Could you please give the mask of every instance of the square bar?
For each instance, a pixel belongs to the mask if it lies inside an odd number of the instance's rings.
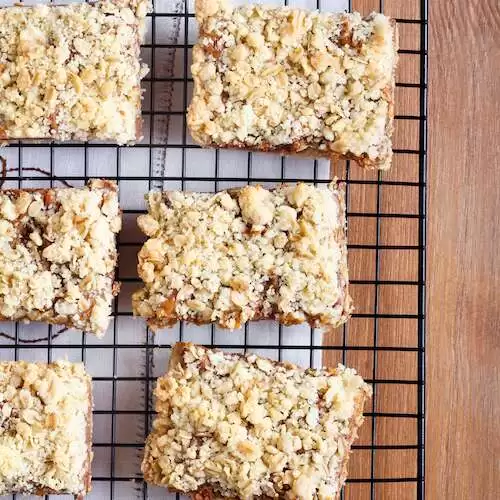
[[[16,362],[0,362],[0,495],[19,493],[40,495],[57,494],[72,494],[80,498],[90,490],[92,450],[92,401],[91,380],[80,363],[76,364],[60,361],[51,364]]]
[[[147,319],[153,329],[174,325],[179,319],[200,324],[214,323],[224,328],[235,329],[252,320],[275,319],[286,325],[308,322],[313,326],[338,326],[347,320],[351,311],[351,301],[348,291],[348,282],[345,205],[343,190],[333,182],[327,189],[302,183],[295,185],[281,185],[270,191],[257,185],[215,193],[151,192],[147,198],[149,214],[138,217],[140,229],[150,238],[139,252],[138,273],[146,285],[132,296],[134,313]]]
[[[81,329],[102,336],[108,327],[113,298],[119,288],[113,279],[117,260],[116,236],[121,226],[121,216],[116,183],[94,179],[85,188],[24,190],[0,190],[0,320],[29,321],[41,321]]]
[[[196,12],[200,27],[200,38],[193,50],[194,95],[188,114],[188,122],[191,133],[196,142],[207,147],[235,148],[256,151],[272,151],[282,154],[299,154],[304,156],[352,159],[365,168],[389,169],[391,163],[392,151],[394,76],[397,57],[397,36],[395,22],[383,15],[374,13],[363,19],[359,13],[332,14],[287,7],[275,8],[252,4],[234,8],[228,6],[225,0],[197,0]]]
[[[61,6],[43,5],[0,8],[0,140],[34,139],[63,141],[72,140],[82,141],[93,140],[109,141],[124,144],[134,143],[142,138],[141,100],[141,79],[147,72],[147,67],[140,63],[140,46],[144,33],[144,22],[149,3],[144,0],[104,0],[93,3],[81,3]]]
[[[288,363],[276,362],[250,354],[225,353],[185,343],[179,343],[174,346],[167,375],[159,378],[155,391],[157,416],[147,441],[142,469],[146,481],[178,492],[192,494],[195,499],[226,498],[263,498],[338,499],[347,475],[347,467],[351,446],[363,421],[363,405],[371,395],[371,389],[355,371],[340,365],[334,370],[303,369]]]

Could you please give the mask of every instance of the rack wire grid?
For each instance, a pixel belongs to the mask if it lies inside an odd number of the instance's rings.
[[[369,172],[347,162],[314,161],[240,152],[203,150],[194,145],[187,132],[185,112],[193,85],[189,70],[192,46],[197,36],[193,1],[155,0],[153,13],[148,17],[148,33],[142,54],[151,71],[144,81],[144,101],[145,139],[134,147],[119,147],[107,144],[41,144],[18,142],[0,150],[11,169],[5,186],[21,188],[84,184],[89,178],[102,177],[118,180],[125,225],[119,239],[120,259],[118,276],[123,288],[116,302],[112,325],[103,340],[74,331],[38,324],[0,323],[0,360],[15,359],[51,361],[64,358],[85,363],[95,382],[93,489],[88,498],[108,499],[150,499],[170,497],[164,490],[144,484],[140,470],[144,441],[154,417],[152,393],[157,376],[165,371],[172,343],[182,339],[235,351],[251,351],[276,359],[285,359],[306,366],[334,365],[340,361],[359,370],[375,391],[350,462],[349,476],[342,499],[424,499],[425,277],[426,186],[427,0],[305,0],[284,2],[290,5],[327,10],[381,11],[397,19],[401,47],[396,89],[395,163],[388,173]],[[233,333],[214,328],[183,325],[153,335],[140,320],[132,318],[130,299],[132,291],[140,286],[136,273],[136,254],[144,239],[136,228],[136,216],[145,210],[143,196],[149,189],[178,189],[211,191],[251,183],[268,185],[299,180],[320,184],[328,182],[334,174],[345,181],[347,190],[351,289],[357,310],[346,327],[326,333],[306,327],[281,327],[272,322],[257,322]]]

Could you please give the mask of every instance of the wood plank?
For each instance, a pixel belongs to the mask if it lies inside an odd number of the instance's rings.
[[[427,305],[427,390],[426,497],[431,499],[498,498],[500,491],[498,477],[500,397],[499,340],[500,312],[500,253],[497,248],[500,237],[499,113],[500,109],[500,4],[495,0],[443,2],[430,0],[430,96],[429,175]],[[416,321],[382,319],[378,323],[379,346],[416,346]],[[416,436],[416,421],[409,419],[377,418],[375,427],[377,444],[408,444],[408,436]],[[384,255],[380,272],[384,279],[413,279],[414,256],[400,251],[396,258]],[[347,329],[347,345],[369,345],[373,338],[373,319],[353,318]],[[415,484],[381,483],[374,487],[375,498],[385,499],[411,499],[416,497]],[[392,180],[416,180],[418,163],[406,156],[396,155],[392,170],[383,177]],[[396,113],[419,115],[419,89],[397,88],[396,93]],[[374,251],[351,251],[351,267],[355,276],[374,276]],[[400,408],[415,401],[407,390],[398,395],[382,386],[377,395],[377,408]],[[351,235],[359,243],[373,244],[376,234],[373,220],[350,218]],[[412,461],[411,457],[392,460],[377,450],[375,468],[377,475],[394,475],[400,460],[404,471]],[[411,18],[419,14],[412,2],[386,0],[385,4],[398,18]],[[401,26],[401,49],[413,49],[419,34],[419,25],[405,24]],[[370,485],[351,484],[346,487],[346,498],[370,499]],[[386,228],[385,237],[407,240],[414,233],[403,220],[398,228]],[[365,376],[370,376],[374,361],[367,354],[351,358]],[[351,471],[357,478],[370,459],[364,451],[352,464]],[[371,445],[372,422],[370,417],[361,432],[360,443]],[[378,8],[375,1],[356,0],[353,7],[363,12]],[[386,200],[388,211],[394,211],[404,193],[393,192]],[[363,307],[370,307],[370,288],[355,291]],[[371,208],[373,193],[357,193],[362,207]],[[414,138],[414,132],[396,129],[395,139]],[[410,62],[404,64],[405,81],[412,77],[415,66]],[[401,363],[410,370],[415,365],[411,360],[393,359],[392,366]],[[338,346],[343,336],[336,331],[326,339]],[[371,174],[352,168],[352,174],[358,178],[369,178]],[[382,364],[377,353],[379,369],[392,371],[389,359]],[[389,296],[386,303],[399,303],[399,293]]]
[[[379,243],[385,245],[414,245],[418,243],[418,219],[402,217],[380,217],[377,231],[377,218],[360,215],[377,213],[377,205],[382,214],[418,215],[419,187],[383,186],[350,184],[348,211],[352,214],[349,218],[349,244],[376,245],[378,231]],[[375,280],[377,276],[376,264],[379,260],[378,280],[415,282],[418,278],[418,252],[414,250],[389,250],[353,249],[349,252],[350,280]],[[385,319],[353,318],[344,330],[347,346],[375,346],[375,326],[377,326],[377,346],[417,347],[418,343],[417,321],[410,319]],[[417,473],[417,449],[399,450],[378,449],[374,452],[359,448],[354,451],[349,469],[349,478],[368,479],[373,474],[375,478],[415,478]],[[417,352],[390,352],[367,350],[347,351],[343,362],[356,368],[366,379],[417,380]],[[417,285],[388,285],[354,284],[351,289],[357,313],[371,314],[375,312],[388,314],[417,313]],[[358,445],[404,446],[417,444],[417,430],[416,419],[377,417],[367,419],[361,430]],[[376,384],[375,397],[367,411],[405,413],[417,413],[417,384]],[[351,483],[346,486],[345,499],[367,500],[371,498],[407,500],[416,498],[417,488],[414,482],[365,484]],[[394,157],[393,168],[382,176],[383,180],[414,182],[419,180],[418,155],[398,155]],[[394,148],[419,150],[419,122],[415,120],[395,120]],[[396,89],[395,115],[419,115],[420,90],[416,88],[400,88]],[[384,0],[385,13],[399,18],[418,19],[420,1]],[[419,82],[420,76],[419,56],[411,54],[401,54],[396,81]],[[418,24],[399,24],[401,48],[420,49],[420,29]],[[364,14],[380,10],[380,0],[353,0],[352,8]],[[376,180],[379,174],[375,171],[366,171],[353,164],[349,173],[350,180]],[[334,345],[342,345],[342,331],[328,333],[324,341]],[[341,352],[327,351],[324,358],[325,364],[330,365],[340,361]],[[332,166],[332,172],[338,171],[338,166]]]
[[[500,3],[496,0],[458,0],[451,2],[430,0],[430,105],[428,275],[428,344],[427,466],[426,483],[428,498],[457,499],[465,498],[492,499],[500,497],[499,468],[500,446],[499,432],[500,408],[499,388],[500,332],[500,225],[499,221],[500,207],[500,120]]]

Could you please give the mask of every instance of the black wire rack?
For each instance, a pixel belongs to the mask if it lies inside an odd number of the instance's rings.
[[[144,442],[154,417],[152,393],[157,376],[164,373],[172,343],[183,339],[234,351],[250,350],[277,359],[285,359],[314,366],[343,362],[356,368],[374,388],[374,396],[351,459],[349,478],[342,499],[424,499],[425,452],[425,283],[426,229],[427,39],[427,0],[365,0],[345,2],[345,8],[379,10],[397,18],[401,44],[396,90],[396,122],[394,166],[389,173],[368,172],[346,162],[331,165],[325,161],[299,160],[239,152],[203,151],[193,144],[187,131],[185,111],[189,103],[192,84],[189,71],[191,49],[197,35],[192,0],[155,0],[154,11],[148,18],[148,36],[142,54],[151,71],[144,81],[145,97],[143,102],[146,137],[140,144],[128,148],[105,144],[53,144],[15,143],[1,151],[12,170],[4,187],[46,187],[67,182],[77,187],[92,177],[105,177],[119,181],[125,226],[119,238],[120,260],[118,276],[123,289],[115,304],[113,323],[102,341],[77,332],[36,324],[0,324],[0,359],[51,360],[64,358],[85,363],[93,377],[95,394],[93,488],[89,498],[110,499],[163,498],[172,496],[143,482],[140,470]],[[143,241],[134,223],[137,215],[144,212],[143,195],[150,189],[170,188],[213,191],[227,187],[252,183],[274,184],[301,180],[318,184],[329,182],[333,174],[346,182],[347,191],[351,288],[357,311],[345,328],[327,333],[304,327],[285,328],[269,322],[249,325],[237,333],[181,324],[176,328],[152,334],[141,321],[132,319],[130,295],[140,284],[136,274],[136,255]],[[315,0],[284,3],[328,10],[338,7],[341,1]],[[45,173],[33,174],[32,167],[41,168]]]

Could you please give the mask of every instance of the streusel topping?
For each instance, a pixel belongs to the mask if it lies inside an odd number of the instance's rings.
[[[114,283],[114,271],[117,260],[115,236],[121,228],[121,215],[119,207],[116,184],[106,181],[94,180],[87,187],[79,189],[51,189],[35,191],[0,191],[0,319],[45,321],[70,326],[102,335],[108,326],[113,297],[116,291]]]
[[[363,401],[371,394],[371,389],[354,370],[339,365],[335,371],[302,369],[290,364],[276,363],[252,354],[242,355],[213,351],[189,344],[174,347],[175,359],[166,375],[159,379],[155,392],[157,399],[156,407],[158,414],[147,442],[143,470],[147,481],[186,493],[199,491],[203,487],[210,487],[220,496],[243,499],[262,498],[335,499],[345,479],[345,469],[351,444],[357,435],[357,429],[362,422]]]
[[[140,62],[140,46],[144,30],[144,21],[149,5],[147,0],[103,0],[94,4],[82,3],[60,6],[41,5],[0,8],[0,139],[31,138],[65,140],[111,140],[123,144],[139,139],[137,132],[140,126],[141,106],[140,80],[148,71]]]
[[[241,147],[265,150],[288,148],[290,152],[310,151],[325,156],[335,154],[359,158],[364,165],[388,168],[391,160],[392,106],[397,45],[394,26],[388,17],[375,13],[363,19],[358,13],[331,14],[288,7],[274,8],[251,4],[231,9],[224,0],[197,0],[197,15],[200,26],[200,38],[193,51],[194,94],[188,117],[191,133],[196,141],[205,146]]]
[[[151,326],[158,327],[174,324],[178,319],[201,323],[214,322],[225,328],[238,328],[246,321],[273,317],[285,324],[297,324],[308,320],[313,325],[337,325],[345,321],[351,309],[347,288],[348,284],[345,231],[345,210],[343,194],[334,184],[325,189],[301,183],[297,185],[282,185],[271,191],[257,185],[218,193],[153,192],[148,195],[149,214],[139,217],[138,223],[143,232],[150,237],[140,251],[138,271],[146,286],[134,294],[133,305],[136,314],[147,318]]]
[[[43,489],[49,489],[55,492],[65,492],[77,495],[86,491],[86,476],[89,472],[91,454],[89,449],[91,408],[90,377],[85,373],[83,365],[60,361],[49,365],[18,361],[0,363],[0,495],[17,492],[22,493],[34,493]]]

